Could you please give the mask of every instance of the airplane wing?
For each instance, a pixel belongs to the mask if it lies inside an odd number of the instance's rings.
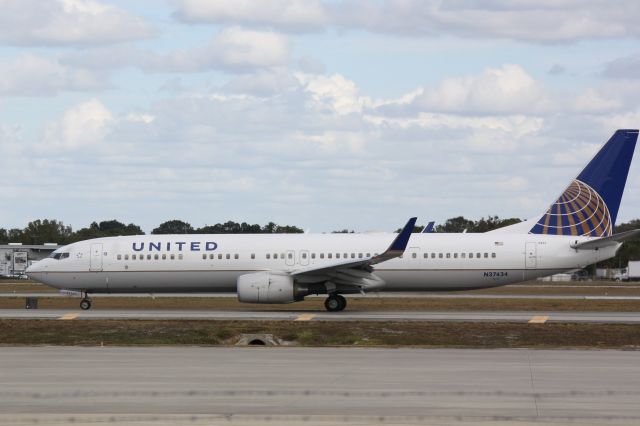
[[[327,266],[302,268],[289,273],[301,281],[311,282],[316,281],[328,281],[336,285],[345,285],[358,287],[360,291],[384,286],[384,282],[380,278],[373,274],[373,265],[395,258],[402,256],[405,250],[416,222],[417,218],[414,217],[409,220],[402,230],[384,252],[367,258],[350,261],[345,261]]]
[[[640,229],[636,229],[612,235],[608,237],[601,238],[584,242],[572,244],[571,247],[577,250],[593,250],[601,248],[618,244],[630,239],[640,236]]]

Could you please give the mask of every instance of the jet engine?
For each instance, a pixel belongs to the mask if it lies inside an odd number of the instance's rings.
[[[303,300],[305,296],[309,294],[309,288],[305,285],[294,282],[293,277],[285,274],[280,274],[269,272],[260,272],[242,275],[237,279],[237,289],[239,302],[250,303],[277,304],[291,303]]]

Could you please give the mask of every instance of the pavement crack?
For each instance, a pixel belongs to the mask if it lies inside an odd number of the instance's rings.
[[[527,350],[526,353],[527,353],[527,357],[529,369],[530,377],[530,384],[532,392],[533,399],[536,413],[536,417],[540,417],[538,404],[537,399],[537,394],[535,389],[534,376],[532,363],[531,359],[530,350]]]

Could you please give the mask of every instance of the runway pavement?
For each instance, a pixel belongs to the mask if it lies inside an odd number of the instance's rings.
[[[191,347],[169,348],[3,347],[0,351],[0,424],[7,424],[164,424],[302,425],[369,424],[481,424],[485,425],[560,424],[586,425],[607,424],[635,425],[640,423],[640,352],[629,351],[465,350],[448,349],[278,348],[207,348]]]
[[[640,323],[640,312],[541,312],[503,311],[360,311],[327,312],[323,311],[248,311],[198,310],[95,310],[83,311],[79,310],[11,309],[0,309],[0,319],[57,319],[64,320],[119,319],[164,320],[241,320],[258,321],[262,320],[285,321],[395,321],[421,321],[492,322],[539,323],[552,322],[593,323]]]

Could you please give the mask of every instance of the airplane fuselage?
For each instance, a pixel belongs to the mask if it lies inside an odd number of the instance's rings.
[[[313,234],[199,235],[195,234],[130,236],[102,238],[71,244],[57,251],[58,259],[48,258],[35,265],[28,273],[31,277],[53,287],[92,293],[221,292],[235,292],[239,276],[263,271],[289,274],[299,270],[368,258],[384,251],[397,234],[378,233],[374,234]],[[520,282],[582,267],[614,256],[619,245],[599,250],[576,250],[570,247],[573,242],[590,241],[588,237],[488,233],[484,234],[412,234],[403,256],[374,265],[373,273],[384,282],[375,291],[438,291],[488,288]],[[340,288],[340,293],[357,293],[359,289],[351,287]]]

